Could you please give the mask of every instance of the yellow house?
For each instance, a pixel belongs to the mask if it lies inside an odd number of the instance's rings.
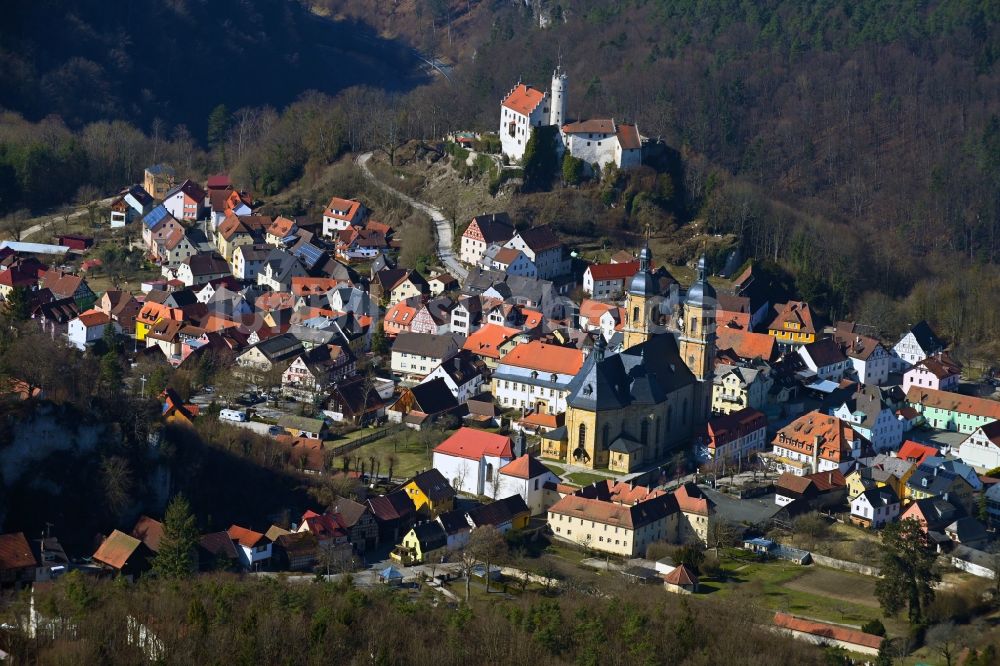
[[[391,287],[389,295],[388,302],[390,307],[395,304],[402,301],[415,296],[422,296],[429,292],[429,287],[426,281],[420,274],[415,271],[410,271]]]
[[[806,302],[790,301],[783,306],[778,315],[770,325],[768,333],[780,343],[787,345],[803,345],[813,343],[816,339],[816,331],[810,307]]]
[[[456,492],[441,473],[435,468],[430,468],[412,478],[403,485],[402,489],[409,496],[418,512],[435,517],[440,514],[453,509]]]
[[[872,488],[889,486],[901,499],[908,494],[907,483],[917,468],[912,462],[889,456],[879,456],[871,467],[857,468],[845,476],[848,489],[848,497],[853,499],[863,492]]]
[[[436,521],[426,521],[417,524],[404,536],[402,541],[390,554],[391,559],[407,566],[428,561],[447,546],[447,534],[441,524]]]

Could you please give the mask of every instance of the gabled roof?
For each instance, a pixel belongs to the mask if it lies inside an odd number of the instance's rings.
[[[926,458],[939,455],[939,450],[935,447],[923,444],[910,440],[906,440],[894,455],[898,458],[920,465]]]
[[[633,276],[639,269],[640,265],[638,261],[633,261],[626,263],[592,264],[587,269],[594,280],[598,280],[625,279]]]
[[[796,617],[782,612],[775,612],[774,625],[782,629],[808,634],[830,641],[838,641],[862,646],[873,649],[879,649],[884,641],[883,637],[865,633],[861,631],[838,625],[823,623]]]
[[[114,530],[103,542],[91,559],[116,569],[122,569],[130,558],[142,545],[141,541],[118,530]]]
[[[364,206],[359,201],[337,197],[332,197],[324,211],[325,216],[331,217],[348,221],[353,221]]]
[[[503,99],[502,105],[523,115],[528,116],[546,98],[546,93],[531,86],[520,83]]]
[[[441,525],[449,536],[464,531],[469,531],[471,528],[466,518],[466,511],[459,509],[454,510],[442,513],[436,518]]]
[[[140,540],[153,552],[158,552],[161,540],[163,536],[163,523],[147,516],[143,515],[138,520],[132,530],[131,536]]]
[[[794,329],[797,333],[816,333],[812,312],[808,303],[797,301],[790,301],[782,305],[778,306],[778,314],[770,325],[770,329],[775,330],[785,330],[783,324],[788,323],[798,324],[798,328]]]
[[[564,124],[561,131],[568,134],[579,133],[590,133],[615,134],[615,124],[612,118],[599,118],[597,119],[591,119]]]
[[[473,218],[472,222],[462,236],[474,236],[477,229],[487,245],[494,243],[504,243],[512,237],[515,230],[507,213],[494,213],[480,215]]]
[[[985,398],[980,398],[957,393],[916,386],[911,386],[907,393],[906,400],[912,405],[920,405],[926,408],[932,408],[985,417],[995,420],[1000,420],[1000,402]]]
[[[562,242],[551,227],[550,225],[544,225],[523,230],[516,233],[532,251],[537,252],[563,246]]]
[[[376,519],[382,521],[390,521],[408,517],[415,513],[415,507],[411,499],[405,492],[399,491],[395,491],[386,495],[377,496],[368,498],[367,503]]]
[[[401,332],[395,340],[392,346],[392,352],[408,353],[431,358],[445,359],[459,348],[458,339],[451,334],[439,335],[424,333]]]
[[[238,553],[232,539],[226,531],[220,531],[202,535],[199,539],[198,545],[207,552],[218,557],[224,557],[231,560],[238,559]]]
[[[426,554],[429,551],[445,547],[447,544],[447,533],[439,522],[432,520],[416,523],[412,529],[412,531],[420,546],[421,551]]]
[[[499,473],[508,476],[528,480],[541,476],[553,473],[545,465],[536,458],[526,453],[500,468]]]
[[[471,334],[465,340],[463,348],[478,355],[496,359],[500,358],[500,347],[512,338],[521,333],[519,329],[511,328],[495,324],[487,324]]]
[[[511,439],[506,436],[462,426],[458,431],[436,447],[433,452],[475,460],[479,460],[486,456],[506,458],[513,458]]]
[[[909,333],[912,333],[921,348],[926,355],[940,350],[944,348],[944,344],[934,333],[930,326],[925,320],[922,320],[910,329]]]
[[[49,289],[55,298],[62,298],[71,297],[83,286],[87,286],[84,277],[54,269],[53,269],[45,272],[41,280],[40,287]]]
[[[801,455],[813,456],[815,446],[819,445],[818,458],[838,463],[845,462],[852,458],[852,442],[861,441],[862,456],[865,449],[870,447],[870,443],[853,429],[850,424],[836,417],[814,410],[796,419],[779,431],[772,444],[797,452]]]
[[[37,561],[23,532],[0,534],[0,571],[6,571],[37,566]]]
[[[846,358],[841,348],[833,339],[827,338],[806,344],[801,350],[809,356],[818,368],[822,368],[845,362]]]
[[[227,533],[232,540],[247,548],[253,548],[266,539],[264,534],[233,524],[228,528]]]
[[[930,355],[919,361],[907,372],[913,372],[916,370],[922,369],[931,373],[938,379],[945,379],[952,376],[961,375],[962,365],[952,359],[950,355],[944,352],[933,355]]]
[[[358,523],[360,520],[369,509],[367,505],[355,501],[349,498],[338,497],[335,502],[331,512],[338,515],[342,524],[349,529]]]
[[[688,586],[697,585],[698,581],[698,576],[692,570],[682,563],[672,571],[664,576],[664,581],[669,584],[680,586]]]
[[[177,222],[176,220],[162,204],[160,204],[147,213],[142,219],[143,225],[150,230],[154,231],[162,225],[172,222]]]
[[[631,150],[641,148],[641,139],[636,125],[621,123],[617,125],[617,137],[622,150]]]
[[[190,180],[186,180],[165,194],[164,199],[167,199],[178,193],[183,192],[185,196],[192,198],[200,204],[204,201],[206,194],[204,190],[196,183]]]
[[[500,360],[501,365],[506,365],[533,370],[543,373],[554,373],[568,375],[576,375],[581,369],[584,363],[584,355],[581,350],[573,348],[547,344],[537,340],[533,340],[516,346]]]
[[[222,256],[215,252],[199,253],[185,259],[182,263],[189,266],[192,276],[200,276],[229,273],[230,269],[229,265]]]
[[[430,468],[418,474],[403,484],[405,486],[411,483],[417,486],[428,498],[432,502],[440,502],[445,501],[455,496],[456,492],[445,477],[435,468]]]
[[[717,347],[720,351],[730,349],[738,358],[747,359],[761,358],[766,361],[772,361],[776,355],[776,339],[769,335],[720,325],[717,329]]]
[[[530,510],[522,496],[516,493],[508,497],[498,500],[489,504],[477,506],[467,512],[468,518],[475,527],[481,527],[485,525],[497,526],[510,521],[519,515],[529,514]]]

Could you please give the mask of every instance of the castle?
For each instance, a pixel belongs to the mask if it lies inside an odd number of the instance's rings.
[[[519,82],[501,102],[500,131],[502,152],[513,160],[521,160],[533,128],[551,126],[558,128],[559,141],[557,146],[560,156],[566,151],[589,165],[597,164],[602,168],[613,162],[618,168],[628,168],[640,165],[642,157],[642,139],[635,124],[617,123],[614,119],[602,118],[567,122],[567,76],[560,66],[553,73],[550,93]]]
[[[716,293],[707,280],[705,258],[699,261],[697,278],[684,299],[680,336],[676,337],[665,329],[665,321],[673,313],[664,311],[664,303],[657,297],[651,265],[651,254],[648,245],[641,251],[639,269],[630,281],[626,295],[623,352],[608,355],[603,337],[598,335],[594,348],[568,387],[565,425],[542,435],[541,456],[559,461],[628,474],[662,459],[690,440],[695,428],[707,420],[710,409],[714,360],[716,351]]]

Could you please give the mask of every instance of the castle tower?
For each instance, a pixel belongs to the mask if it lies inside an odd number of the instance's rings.
[[[566,73],[561,68],[559,64],[553,74],[550,98],[551,105],[550,110],[549,124],[560,127],[564,124],[566,116],[566,99],[567,77]]]
[[[648,340],[651,336],[649,305],[650,300],[656,293],[654,276],[651,271],[651,252],[649,248],[648,239],[639,256],[640,268],[631,280],[627,290],[625,303],[626,315],[626,324],[624,328],[624,336],[623,347],[627,349]]]
[[[703,255],[698,262],[697,279],[688,291],[683,306],[683,323],[679,346],[681,357],[699,382],[708,382],[710,387],[714,371],[714,361],[716,346],[716,311],[717,303],[715,289],[707,282],[705,257]]]

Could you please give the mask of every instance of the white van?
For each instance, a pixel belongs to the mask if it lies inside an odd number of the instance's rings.
[[[219,413],[219,419],[224,420],[240,422],[247,422],[247,416],[245,411],[232,409],[222,409]]]

